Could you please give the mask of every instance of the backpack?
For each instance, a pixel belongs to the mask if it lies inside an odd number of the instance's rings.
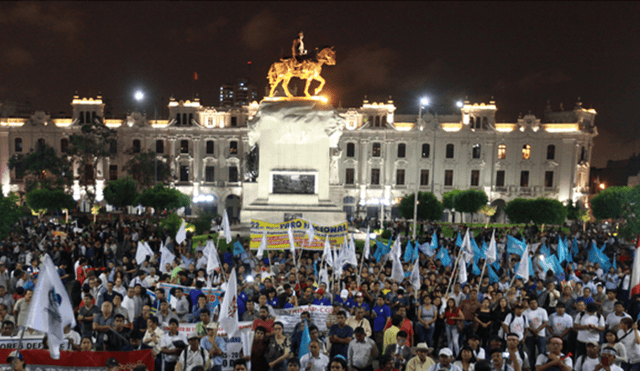
[[[514,321],[515,321],[516,317],[515,312],[511,313],[509,314],[511,314],[511,318],[509,323],[507,326],[510,332],[511,330],[511,326]],[[527,328],[528,326],[528,320],[527,318],[524,314],[520,316],[523,318],[524,324],[524,328]],[[507,333],[504,333],[504,337],[506,341],[506,339]],[[522,357],[523,359],[524,361],[524,357]]]
[[[187,366],[187,352],[189,348],[188,347],[183,350],[183,370],[186,370]],[[202,358],[203,362],[207,363],[206,362],[205,353],[204,349],[201,347],[199,347],[200,354]],[[204,365],[202,366],[206,368],[206,364]]]

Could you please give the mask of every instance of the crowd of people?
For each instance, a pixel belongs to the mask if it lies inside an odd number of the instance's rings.
[[[445,266],[436,254],[419,253],[416,261],[402,261],[405,280],[392,279],[392,259],[374,257],[375,243],[369,258],[358,257],[358,266],[345,264],[339,276],[334,276],[332,266],[325,267],[322,251],[298,250],[294,259],[290,252],[270,250],[259,259],[249,247],[249,240],[236,237],[244,247],[244,252],[218,251],[221,269],[208,277],[204,241],[193,242],[191,235],[179,244],[151,219],[126,217],[94,224],[82,219],[65,225],[25,218],[16,225],[10,237],[0,242],[0,308],[1,338],[21,336],[46,339],[46,335],[25,327],[43,254],[50,254],[74,306],[77,325],[63,329],[71,351],[119,351],[151,349],[157,371],[222,371],[228,343],[218,332],[219,306],[213,306],[207,286],[225,291],[233,268],[238,282],[238,313],[242,321],[252,321],[253,339],[248,353],[229,360],[238,371],[250,370],[265,371],[374,371],[374,364],[381,371],[485,371],[561,370],[596,371],[640,371],[639,295],[630,286],[635,247],[599,225],[565,234],[560,228],[499,228],[495,230],[499,268],[494,275],[469,273],[466,282],[461,282],[454,263],[461,249],[455,237],[466,232],[463,226],[454,226],[454,236],[445,237],[441,225],[429,222],[421,226],[418,244],[437,238],[439,249],[446,249],[453,263]],[[297,307],[305,305],[328,306],[332,308],[324,323],[316,323],[309,312],[304,311],[292,332],[285,333],[285,324],[278,319],[277,309]],[[516,276],[516,265],[522,257],[506,251],[507,235],[527,240],[534,267],[527,280]],[[544,268],[539,250],[545,246],[554,255],[560,238],[570,241],[573,262],[562,262],[562,273]],[[587,252],[594,242],[617,266],[605,273]],[[155,254],[143,262],[134,261],[139,241],[145,241]],[[489,244],[494,229],[478,229],[473,237],[478,245]],[[420,279],[419,290],[415,290],[408,277],[415,263],[419,265]],[[162,267],[161,244],[176,257]],[[188,334],[178,330],[183,323],[195,324],[195,331]],[[397,228],[395,238],[406,245],[407,237]],[[320,279],[318,272],[328,268],[329,283]],[[479,259],[478,266],[484,269],[484,259]],[[308,331],[310,341],[302,341]]]

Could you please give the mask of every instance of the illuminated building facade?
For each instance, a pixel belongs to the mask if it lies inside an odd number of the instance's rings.
[[[584,109],[579,101],[573,110],[554,112],[548,106],[542,119],[529,114],[512,123],[495,122],[496,103],[464,103],[456,115],[434,115],[428,112],[419,119],[417,115],[398,115],[393,101],[375,103],[364,100],[362,107],[337,109],[346,120],[346,127],[331,160],[331,196],[334,203],[341,206],[351,216],[379,217],[382,209],[386,218],[396,216],[399,199],[416,191],[433,191],[439,199],[449,190],[476,188],[486,192],[492,205],[502,206],[516,197],[549,197],[563,201],[586,202],[589,191],[589,172],[591,151],[597,130],[594,124],[596,113],[594,109]],[[169,118],[153,121],[136,112],[123,119],[105,119],[104,123],[117,132],[117,142],[113,156],[102,161],[92,173],[93,179],[81,180],[92,182],[98,195],[109,181],[126,175],[124,166],[133,153],[150,149],[161,155],[166,155],[174,176],[173,186],[192,197],[195,209],[204,208],[217,212],[226,208],[232,218],[239,218],[249,149],[247,122],[258,112],[258,103],[218,108],[203,106],[197,98],[193,101],[178,101],[172,98],[169,103]],[[29,116],[0,118],[0,179],[3,192],[21,191],[23,184],[8,167],[8,159],[15,154],[27,153],[39,143],[46,143],[62,154],[70,136],[89,120],[102,119],[104,107],[101,97],[81,98],[76,95],[72,101],[73,116],[65,118],[53,118],[40,111]],[[82,200],[80,179],[76,179],[70,193]]]

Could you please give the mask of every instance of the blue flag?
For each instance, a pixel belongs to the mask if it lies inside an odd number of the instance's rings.
[[[473,263],[477,265],[480,258],[486,259],[484,252],[480,250],[474,238],[470,238],[471,246],[472,246],[473,258]]]
[[[557,257],[559,262],[561,263],[569,260],[568,248],[567,247],[561,237],[558,240],[557,253]]]
[[[553,269],[556,274],[557,275],[563,272],[563,269],[561,264],[555,255],[550,255],[549,259],[547,260],[553,264],[554,268],[555,269]]]
[[[507,246],[507,253],[522,256],[526,247],[526,244],[518,240],[510,235],[508,235]]]
[[[431,246],[432,251],[437,251],[438,247],[438,241],[436,233],[434,231],[432,238],[432,239],[430,243],[430,248]]]
[[[377,248],[374,254],[374,256],[376,259],[379,263],[382,257],[390,252],[390,248],[391,238],[389,241],[389,245],[385,245],[380,241],[376,241]]]
[[[579,253],[577,238],[575,236],[572,241],[571,252],[573,256],[574,257],[578,255]]]
[[[472,263],[472,267],[471,272],[476,276],[480,276],[481,272],[481,271],[477,265],[475,261],[473,262]]]
[[[436,255],[436,259],[440,260],[443,266],[447,266],[451,265],[452,262],[449,256],[448,251],[446,248],[442,247],[438,252]]]
[[[544,270],[545,274],[548,270],[552,270],[554,273],[555,274],[556,272],[554,264],[550,261],[547,256],[543,256],[539,258],[539,263],[541,267]]]
[[[547,257],[551,255],[550,249],[545,245],[547,244],[543,244],[541,248],[540,249],[540,254],[541,254],[546,257]]]
[[[239,255],[245,252],[243,247],[241,243],[238,241],[236,241],[233,246],[233,254],[234,256]]]
[[[604,272],[608,272],[611,266],[610,259],[599,249],[597,247],[593,241],[592,246],[588,253],[588,258],[589,262],[594,263],[599,263]]]
[[[488,266],[488,275],[490,280],[490,284],[492,284],[498,282],[499,282],[499,278],[496,272],[493,268],[492,266]]]
[[[299,353],[299,359],[300,359],[305,355],[309,353],[309,345],[311,341],[308,326],[305,319],[305,327],[302,334],[300,342]]]
[[[491,266],[495,269],[496,273],[498,270],[499,272],[500,266],[497,260],[490,265]]]
[[[403,259],[405,262],[409,262],[412,260],[413,254],[413,247],[410,240],[408,240],[407,243],[404,254]]]
[[[456,246],[458,247],[462,247],[463,243],[463,240],[461,236],[461,235],[460,231],[457,236],[456,242]]]
[[[419,257],[419,251],[418,247],[419,245],[417,241],[414,241],[414,245],[412,249],[412,251],[411,262],[412,262],[416,261]]]

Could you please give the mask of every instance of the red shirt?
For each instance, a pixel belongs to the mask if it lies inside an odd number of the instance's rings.
[[[458,317],[459,317],[460,309],[458,308],[456,308],[455,312],[449,311],[450,310],[445,311],[446,323],[450,325],[454,325],[456,324],[456,320],[452,319]]]
[[[273,332],[274,321],[269,319],[265,320],[263,320],[260,318],[256,318],[253,323],[252,326],[252,330],[255,330],[259,326],[265,327],[267,329],[267,333],[269,333]]]
[[[81,283],[79,284],[83,285],[86,277],[84,269],[82,266],[78,266],[77,270],[76,268],[77,280]]]
[[[408,334],[407,341],[407,345],[409,346],[413,346],[413,342],[414,334],[412,322],[408,319],[406,317],[400,327],[400,331],[404,331]],[[390,317],[384,329],[385,331],[392,326],[391,319]]]

